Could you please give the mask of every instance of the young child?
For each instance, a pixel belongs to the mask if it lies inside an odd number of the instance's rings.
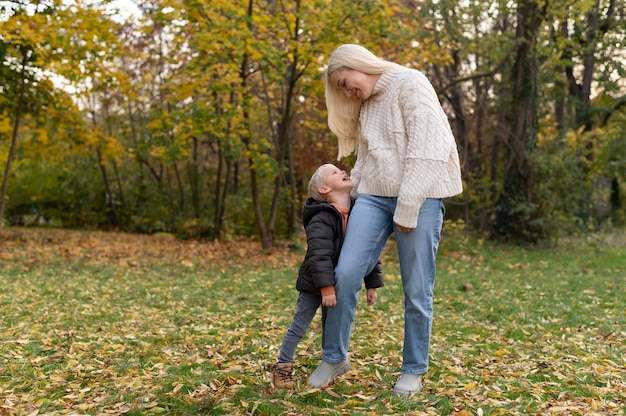
[[[353,185],[350,177],[342,170],[331,164],[326,164],[319,167],[309,182],[309,197],[303,209],[303,221],[307,238],[307,251],[303,262],[300,267],[295,289],[300,292],[297,302],[295,314],[282,342],[277,362],[273,367],[273,383],[276,388],[291,388],[293,384],[293,364],[297,346],[306,333],[320,305],[322,306],[322,347],[324,343],[324,330],[326,307],[336,307],[335,282],[334,269],[338,260],[346,228],[348,215],[353,202],[350,196]],[[364,280],[367,291],[367,303],[372,306],[377,300],[376,288],[383,286],[383,277],[380,261]]]

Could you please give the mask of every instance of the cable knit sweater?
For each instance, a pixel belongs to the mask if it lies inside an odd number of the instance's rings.
[[[399,225],[410,228],[416,227],[419,210],[426,198],[442,198],[455,196],[463,192],[459,158],[455,140],[446,115],[431,84],[421,72],[407,68],[398,68],[382,74],[375,85],[371,97],[363,102],[360,113],[360,137],[355,166],[350,175],[355,185],[356,193],[399,198],[393,220]]]

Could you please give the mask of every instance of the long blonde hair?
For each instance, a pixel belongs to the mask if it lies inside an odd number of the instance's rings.
[[[328,124],[330,129],[338,138],[338,160],[354,152],[358,144],[358,131],[359,115],[362,101],[346,97],[344,93],[331,84],[329,78],[332,73],[341,69],[352,69],[367,74],[381,74],[389,70],[396,68],[400,65],[380,58],[364,47],[354,44],[343,44],[336,49],[330,57],[325,77],[325,85],[326,103],[328,114]]]

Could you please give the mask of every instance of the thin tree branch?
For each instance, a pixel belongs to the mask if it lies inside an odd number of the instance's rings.
[[[512,54],[518,49],[522,42],[516,42],[512,47],[498,63],[495,67],[488,71],[473,74],[463,77],[457,79],[452,82],[444,87],[439,91],[440,93],[449,89],[463,82],[481,78],[493,76],[495,74],[508,62]]]

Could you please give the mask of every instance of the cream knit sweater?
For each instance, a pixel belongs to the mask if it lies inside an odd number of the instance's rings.
[[[455,140],[446,115],[431,84],[421,72],[407,68],[399,68],[382,74],[377,82],[369,99],[363,102],[360,114],[360,136],[356,163],[351,175],[357,194],[366,194],[389,197],[399,197],[393,219],[395,223],[408,228],[416,227],[419,210],[426,198],[442,198],[455,196],[463,192],[459,158]]]

